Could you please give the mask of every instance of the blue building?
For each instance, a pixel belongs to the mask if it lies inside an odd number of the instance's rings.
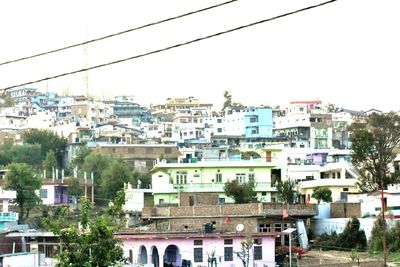
[[[264,107],[262,108],[249,108],[244,117],[245,127],[245,139],[252,138],[273,138],[273,128],[272,109],[268,107]]]

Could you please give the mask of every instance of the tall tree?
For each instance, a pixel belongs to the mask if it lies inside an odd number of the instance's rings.
[[[326,203],[332,202],[332,191],[327,187],[315,187],[311,196],[316,199],[317,199],[318,203],[319,205],[321,201],[328,202]]]
[[[122,242],[114,237],[117,226],[113,215],[119,213],[114,209],[122,207],[122,205],[110,205],[113,210],[99,216],[93,216],[91,203],[87,200],[82,200],[80,214],[80,226],[72,224],[66,224],[62,216],[57,220],[46,220],[45,224],[47,228],[59,236],[61,245],[63,249],[56,257],[58,260],[57,267],[78,267],[82,266],[89,267],[95,267],[122,266],[125,261],[123,254],[123,250],[120,244]]]
[[[24,163],[13,163],[7,166],[8,171],[7,171],[5,179],[5,188],[8,189],[15,190],[17,195],[15,200],[12,200],[12,202],[18,205],[19,211],[19,219],[22,223],[29,215],[30,210],[40,203],[40,199],[37,195],[35,191],[41,188],[42,182],[40,178],[36,177],[32,168],[28,165]]]
[[[48,152],[48,151],[53,150],[56,156],[57,160],[59,166],[63,167],[63,158],[66,148],[68,144],[68,139],[61,137],[49,130],[30,129],[22,133],[22,137],[25,143],[32,144],[40,144],[42,149],[42,159],[44,159]]]
[[[383,114],[374,113],[368,116],[366,123],[362,124],[354,124],[350,129],[352,132],[351,138],[352,146],[352,162],[359,170],[361,176],[358,185],[361,191],[366,192],[381,189],[386,189],[388,184],[399,182],[399,173],[391,173],[391,165],[396,155],[393,150],[400,144],[400,117],[392,112],[391,113]]]
[[[73,168],[77,167],[79,171],[81,169],[85,161],[85,159],[91,152],[91,150],[86,146],[83,145],[78,147],[75,158],[73,159],[72,164]]]
[[[123,189],[124,183],[132,182],[132,171],[129,165],[121,159],[114,159],[107,168],[103,171],[101,181],[101,188],[102,196],[108,199],[115,199],[117,191]]]
[[[94,183],[97,189],[98,188],[102,185],[101,184],[102,174],[105,169],[107,169],[111,161],[110,157],[104,154],[96,153],[90,153],[87,157],[86,155],[84,162],[82,166],[82,171],[86,172],[89,178],[90,173],[93,173],[94,179]]]
[[[283,182],[279,182],[277,185],[277,189],[280,199],[286,204],[292,204],[295,202],[297,195],[297,186],[296,181],[289,178],[289,179]]]
[[[257,201],[255,189],[255,184],[252,180],[246,183],[240,183],[236,180],[231,180],[233,181],[227,181],[224,186],[224,191],[226,195],[226,196],[231,197],[233,198],[236,204],[241,204],[258,202]]]
[[[41,146],[37,144],[24,144],[22,145],[17,145],[12,147],[8,152],[11,156],[12,158],[12,162],[17,163],[25,163],[35,168],[35,169],[39,169],[42,165]]]
[[[232,105],[232,96],[230,92],[228,91],[224,91],[223,95],[225,99],[225,102],[224,100],[222,111],[225,111],[226,109],[231,107]]]
[[[58,168],[58,163],[55,154],[53,150],[50,150],[47,154],[43,162],[43,169],[46,170],[46,177],[44,178],[51,177],[52,170]]]

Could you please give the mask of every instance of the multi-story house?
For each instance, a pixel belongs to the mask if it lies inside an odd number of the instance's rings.
[[[214,159],[209,161],[192,161],[189,163],[170,163],[159,161],[154,167],[152,171],[152,186],[154,198],[154,203],[159,204],[168,203],[177,205],[180,192],[191,192],[214,193],[218,195],[218,199],[215,200],[219,203],[233,202],[233,199],[227,197],[224,192],[224,186],[227,181],[236,180],[241,183],[252,181],[256,183],[257,198],[261,201],[268,202],[277,200],[276,182],[281,178],[282,172],[275,162],[267,162],[262,160],[234,161],[223,160],[219,161]]]
[[[118,118],[120,122],[129,126],[135,125],[139,125],[143,122],[150,121],[151,117],[151,113],[147,108],[143,107],[138,104],[134,102],[133,97],[116,97],[114,101],[104,101],[110,108],[110,113]]]
[[[321,148],[332,148],[332,115],[326,113],[326,111],[318,107],[319,101],[303,101],[299,102],[292,102],[290,106],[286,110],[283,116],[274,117],[274,136],[280,136],[289,138],[291,142],[290,146],[304,148],[302,147]]]
[[[93,149],[95,152],[102,153],[106,154],[112,157],[120,157],[127,162],[133,167],[135,171],[142,172],[146,172],[150,171],[153,167],[156,160],[161,158],[167,161],[172,161],[176,162],[181,154],[180,153],[176,145],[156,144],[106,144],[98,143],[100,144],[93,143]]]
[[[211,104],[203,103],[199,102],[199,99],[189,96],[191,97],[183,98],[168,98],[165,104],[155,104],[150,106],[151,109],[154,114],[165,113],[163,114],[173,113],[173,114],[179,109],[201,108],[205,108],[209,110],[211,110],[211,109],[213,105]]]
[[[109,116],[108,112],[107,107],[104,103],[100,102],[90,103],[92,102],[75,102],[71,107],[71,114],[74,118],[75,121],[80,122],[99,123],[106,122],[106,121]]]
[[[13,107],[7,107],[5,108],[0,108],[0,128],[2,131],[6,130],[17,131],[21,130],[25,127],[26,123],[26,116],[22,116],[18,109]]]
[[[332,140],[333,138],[333,147],[343,149],[349,149],[351,146],[350,137],[350,133],[348,128],[352,123],[357,122],[359,123],[364,122],[367,116],[365,112],[345,109],[339,109],[332,113],[333,135]]]

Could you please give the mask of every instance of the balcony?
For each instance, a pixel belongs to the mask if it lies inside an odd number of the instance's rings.
[[[190,192],[224,192],[224,189],[225,183],[190,183],[188,184],[175,184],[174,183],[173,188],[179,191]],[[269,182],[256,182],[256,186],[255,191],[276,191],[276,188]]]
[[[324,187],[349,187],[356,186],[357,179],[349,178],[321,178],[322,179],[318,179],[306,181],[301,181],[300,184],[300,188],[303,189],[307,188]]]
[[[18,213],[14,212],[0,212],[0,220],[1,222],[12,221],[18,221]]]

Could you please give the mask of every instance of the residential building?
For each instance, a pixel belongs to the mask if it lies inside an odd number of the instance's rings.
[[[235,252],[241,251],[241,243],[250,237],[254,244],[249,256],[252,263],[254,259],[254,266],[275,266],[275,246],[289,242],[289,235],[283,234],[284,230],[302,225],[303,219],[315,216],[315,207],[311,205],[290,205],[286,211],[280,203],[263,203],[224,205],[210,205],[213,199],[212,194],[192,193],[182,194],[180,203],[184,204],[179,207],[145,207],[142,211],[141,216],[144,221],[149,220],[153,222],[145,228],[130,229],[115,235],[123,241],[125,253],[131,263],[136,264],[152,264],[156,266],[173,264],[169,266],[189,266],[204,265],[212,262],[218,266],[239,266],[242,262]],[[204,201],[189,207],[191,197]],[[304,228],[298,227],[298,232],[305,235]],[[291,238],[295,244],[297,239],[292,234]],[[284,209],[288,216],[283,220]],[[298,244],[303,244],[299,239]]]
[[[188,109],[196,107],[203,107],[207,109],[212,110],[211,109],[213,105],[212,104],[202,103],[198,99],[191,96],[190,96],[186,98],[168,98],[165,104],[155,104],[150,106],[151,109],[154,114],[163,113],[174,113],[179,109]]]
[[[11,225],[15,225],[18,224],[18,214],[17,212],[9,211],[9,204],[10,200],[12,200],[16,198],[16,191],[6,190],[2,190],[4,189],[0,188],[0,199],[2,203],[2,210],[0,213],[0,232]]]
[[[130,164],[131,164],[135,171],[142,172],[146,172],[150,171],[153,167],[156,160],[162,158],[168,161],[172,161],[177,162],[180,153],[176,145],[154,144],[110,144],[98,143],[100,144],[92,143],[93,150],[98,153],[102,153],[110,155],[112,157],[119,157]]]
[[[253,181],[257,184],[255,189],[259,200],[264,202],[277,201],[276,182],[282,177],[282,172],[275,162],[267,162],[260,160],[250,160],[246,161],[242,160],[236,161],[232,161],[224,159],[220,161],[214,159],[210,161],[203,160],[201,161],[191,161],[191,163],[170,163],[159,161],[154,167],[152,171],[152,186],[155,204],[161,204],[165,203],[174,204],[178,204],[180,192],[193,192],[214,193],[218,194],[218,203],[233,202],[233,199],[227,197],[224,192],[224,186],[227,181],[236,180],[241,183]]]

